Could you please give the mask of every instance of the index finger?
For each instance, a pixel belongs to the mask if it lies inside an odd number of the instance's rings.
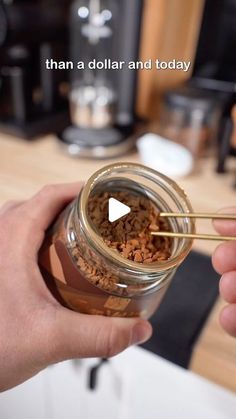
[[[219,234],[231,236],[236,236],[236,220],[214,220],[213,223],[213,225],[216,230]],[[236,216],[236,207],[227,207],[229,208],[222,209],[218,212],[220,213],[225,214],[235,214]]]

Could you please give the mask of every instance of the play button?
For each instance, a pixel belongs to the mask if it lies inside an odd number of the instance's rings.
[[[109,200],[108,209],[108,218],[110,223],[114,222],[127,215],[131,212],[131,208],[114,198],[110,198]]]

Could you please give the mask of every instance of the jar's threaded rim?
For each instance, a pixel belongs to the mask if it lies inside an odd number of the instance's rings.
[[[159,272],[172,270],[179,266],[191,250],[193,241],[192,239],[179,239],[183,245],[180,252],[167,260],[156,262],[149,264],[135,262],[125,258],[105,244],[101,236],[98,235],[92,225],[87,212],[87,204],[91,193],[98,184],[105,179],[111,176],[126,172],[127,174],[135,173],[141,177],[150,179],[154,184],[158,180],[160,188],[160,182],[163,182],[163,189],[170,194],[176,194],[175,199],[178,199],[180,210],[182,207],[182,212],[193,212],[191,204],[185,192],[176,182],[164,175],[152,169],[137,163],[116,163],[104,167],[93,174],[85,185],[77,201],[77,212],[76,210],[77,222],[81,223],[84,233],[91,244],[97,252],[101,254],[119,268],[127,269],[138,274],[155,274]],[[189,233],[195,233],[195,223],[193,219],[186,217],[186,223],[189,227]]]

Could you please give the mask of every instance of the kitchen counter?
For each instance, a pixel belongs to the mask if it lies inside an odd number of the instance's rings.
[[[0,205],[7,200],[17,199],[18,200],[27,199],[46,183],[62,183],[86,180],[95,171],[105,165],[115,161],[108,160],[104,161],[81,160],[67,157],[59,148],[54,136],[49,136],[30,142],[26,142],[0,133]],[[220,327],[218,323],[218,313],[224,303],[219,298],[212,312],[194,350],[191,365],[192,370],[217,383],[236,391],[236,340],[228,336]],[[229,173],[220,176],[214,173],[215,162],[213,159],[205,159],[192,175],[178,182],[185,190],[191,201],[195,211],[214,212],[221,207],[236,205],[236,194],[232,187],[235,175],[232,171],[236,161],[232,159],[228,162]],[[215,242],[195,241],[194,249],[204,253],[211,254],[216,244]],[[210,221],[198,220],[197,225],[198,232],[214,232]],[[123,161],[138,162],[138,154],[134,153],[118,160]]]

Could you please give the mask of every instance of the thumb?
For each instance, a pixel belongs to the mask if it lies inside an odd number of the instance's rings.
[[[152,327],[148,321],[137,318],[115,318],[99,316],[95,316],[76,313],[62,307],[59,307],[55,320],[53,337],[54,343],[53,343],[56,361],[68,359],[92,357],[100,357],[109,358],[121,352],[131,345],[144,342],[150,338],[152,334]]]

